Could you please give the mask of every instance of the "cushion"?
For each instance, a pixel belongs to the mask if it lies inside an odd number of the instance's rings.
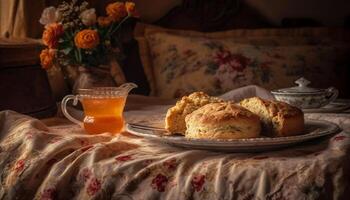
[[[165,98],[174,98],[199,90],[215,95],[249,84],[256,84],[269,89],[273,89],[292,86],[294,81],[302,76],[316,81],[318,86],[326,86],[336,80],[339,73],[345,70],[345,66],[348,62],[345,55],[348,51],[348,45],[344,44],[346,40],[345,33],[335,29],[319,28],[287,29],[237,30],[213,33],[201,33],[192,31],[172,30],[149,26],[145,27],[140,32],[140,28],[136,28],[136,37],[139,42],[141,59],[152,90],[151,94]],[[318,81],[326,77],[326,81]]]

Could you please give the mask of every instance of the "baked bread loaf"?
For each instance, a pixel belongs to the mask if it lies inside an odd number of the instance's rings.
[[[186,116],[194,111],[199,108],[209,103],[217,102],[221,102],[224,101],[220,99],[215,97],[212,97],[203,92],[195,92],[187,96],[182,97],[182,99],[177,102],[175,106],[171,107],[167,112],[165,122],[165,128],[169,133],[170,134],[175,133],[179,133],[184,135],[186,131],[185,118]]]
[[[263,127],[263,134],[273,137],[291,136],[296,135],[303,134],[304,128],[304,117],[303,112],[299,109],[286,103],[278,101],[271,101],[262,99],[258,97],[251,98],[242,100],[239,104],[259,116],[263,124],[262,129]]]
[[[218,139],[232,139],[251,138],[258,137],[260,133],[261,129],[261,125],[259,117],[248,110],[231,102],[223,102],[221,103],[211,103],[204,106],[187,115],[185,120],[187,128],[185,136],[187,138],[195,138]]]

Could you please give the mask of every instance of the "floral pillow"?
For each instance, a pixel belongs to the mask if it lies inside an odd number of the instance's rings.
[[[268,89],[272,89],[288,87],[294,85],[294,81],[300,77],[304,76],[320,86],[328,86],[336,81],[338,77],[346,68],[349,61],[346,55],[350,52],[347,45],[331,45],[327,44],[315,45],[265,45],[243,44],[238,43],[235,39],[226,38],[222,39],[213,39],[202,37],[189,37],[158,32],[160,33],[148,34],[145,38],[149,47],[152,65],[152,71],[154,78],[154,95],[166,98],[176,98],[194,91],[204,91],[212,95],[219,95],[229,90],[250,84],[256,84]]]
[[[148,79],[149,84],[151,88],[151,95],[156,95],[156,85],[153,70],[152,59],[150,53],[149,43],[146,37],[158,33],[166,33],[180,36],[205,38],[210,39],[229,39],[233,42],[240,44],[248,44],[256,46],[264,46],[301,45],[329,45],[349,43],[350,39],[349,40],[350,31],[343,28],[331,28],[323,27],[301,28],[279,29],[237,29],[225,31],[207,33],[188,30],[168,29],[148,24],[138,23],[137,24],[134,30],[135,37],[139,44],[139,51],[144,71]]]

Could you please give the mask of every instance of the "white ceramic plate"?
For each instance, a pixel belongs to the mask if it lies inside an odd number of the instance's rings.
[[[323,113],[340,112],[346,110],[350,108],[350,102],[345,100],[337,100],[333,102],[332,102],[325,106],[320,108],[310,109],[302,109],[304,113]]]
[[[220,139],[215,140],[201,139],[190,139],[180,135],[170,136],[165,136],[161,134],[167,130],[159,128],[152,127],[136,124],[127,124],[126,128],[128,132],[135,135],[150,139],[155,141],[172,145],[182,147],[193,149],[199,149],[219,151],[238,152],[257,152],[277,149],[299,143],[331,134],[338,132],[341,129],[335,124],[327,121],[313,120],[306,120],[305,125],[305,132],[303,135],[283,137],[271,138],[266,137],[245,139],[220,140]]]

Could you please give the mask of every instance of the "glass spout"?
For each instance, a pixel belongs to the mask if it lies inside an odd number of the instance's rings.
[[[125,83],[118,87],[118,89],[119,89],[126,95],[133,89],[139,87],[134,83]]]

